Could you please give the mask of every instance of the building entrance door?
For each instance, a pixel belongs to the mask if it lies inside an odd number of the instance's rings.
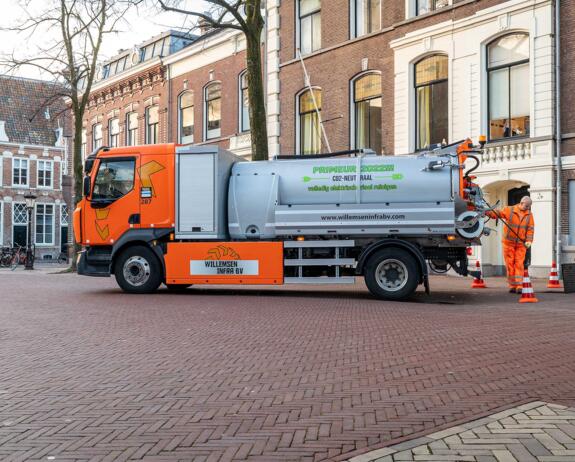
[[[508,205],[510,206],[518,204],[524,196],[530,196],[529,185],[528,185],[517,188],[513,188],[508,191]]]

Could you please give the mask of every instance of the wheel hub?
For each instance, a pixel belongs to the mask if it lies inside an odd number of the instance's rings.
[[[146,283],[150,276],[150,266],[148,261],[144,258],[140,256],[131,256],[124,264],[123,269],[123,273],[125,280],[133,286],[140,286]]]
[[[408,272],[404,263],[395,259],[386,259],[379,264],[376,269],[376,280],[379,286],[385,290],[393,292],[400,290],[408,283]]]

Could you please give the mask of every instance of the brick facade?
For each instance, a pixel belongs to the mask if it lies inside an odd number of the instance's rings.
[[[70,159],[67,150],[70,123],[69,114],[62,99],[52,97],[58,89],[55,83],[28,79],[1,77],[0,82],[0,98],[2,105],[0,120],[4,125],[0,142],[0,242],[1,246],[27,245],[28,222],[24,196],[30,193],[35,196],[36,207],[32,215],[32,242],[35,246],[36,259],[57,259],[62,250],[68,250],[71,239],[71,225],[68,219],[71,203]],[[14,181],[15,167],[21,167],[20,161],[26,166],[26,180],[21,182],[19,177]],[[39,163],[45,167],[43,175],[47,180],[39,185]],[[45,207],[47,212],[45,219],[41,213]],[[19,223],[14,222],[15,215]]]
[[[321,49],[304,57],[312,85],[321,88],[323,93],[322,115],[327,136],[333,151],[350,149],[350,86],[353,79],[363,71],[375,71],[382,74],[382,146],[384,154],[394,154],[394,94],[397,90],[394,85],[394,56],[389,44],[393,40],[411,32],[443,22],[469,17],[479,10],[504,2],[504,0],[454,1],[453,5],[422,16],[406,19],[405,1],[387,2],[383,9],[381,30],[361,37],[350,39],[350,0],[330,0],[328,8],[324,1],[321,13],[322,41]],[[280,147],[282,153],[287,154],[296,152],[296,124],[295,119],[296,95],[304,89],[304,74],[300,63],[296,56],[296,0],[281,1],[279,10],[281,24],[280,33],[281,128]]]

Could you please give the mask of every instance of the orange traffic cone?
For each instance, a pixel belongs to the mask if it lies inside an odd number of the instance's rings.
[[[553,260],[552,265],[550,272],[549,279],[547,287],[550,288],[554,289],[558,288],[562,288],[561,284],[560,283],[558,274],[557,270],[557,266],[555,260],[554,262]]]
[[[535,303],[539,301],[535,296],[530,279],[529,274],[527,269],[524,270],[524,275],[522,287],[522,292],[521,296],[519,300],[520,303]]]
[[[485,288],[487,287],[485,281],[483,280],[482,271],[479,261],[477,259],[476,264],[476,269],[479,273],[479,276],[474,278],[471,288]]]

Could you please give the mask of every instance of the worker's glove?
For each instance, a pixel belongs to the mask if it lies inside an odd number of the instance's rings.
[[[530,249],[532,245],[532,243],[530,242],[525,242],[525,247],[528,249]]]

